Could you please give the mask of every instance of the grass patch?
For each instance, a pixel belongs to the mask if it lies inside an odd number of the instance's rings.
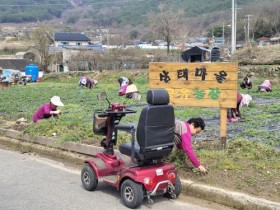
[[[178,168],[181,177],[217,186],[236,190],[240,190],[274,200],[280,193],[280,179],[278,175],[280,167],[279,155],[280,141],[280,103],[274,103],[270,101],[280,99],[280,84],[273,86],[273,93],[259,93],[255,90],[250,91],[254,101],[248,107],[241,109],[243,119],[240,123],[228,123],[228,146],[226,150],[222,150],[219,140],[219,109],[195,107],[175,107],[175,116],[183,120],[199,116],[206,120],[206,129],[203,133],[196,137],[193,146],[199,159],[209,170],[209,175],[203,176],[197,172],[182,152],[174,150],[168,159]],[[93,116],[94,111],[106,108],[109,104],[105,101],[98,101],[96,95],[103,91],[107,92],[109,100],[113,102],[126,102],[127,107],[135,109],[138,113],[128,115],[122,120],[121,124],[137,124],[141,110],[146,103],[146,93],[148,89],[148,79],[146,71],[140,71],[136,75],[135,71],[107,71],[100,73],[93,73],[89,76],[98,80],[98,86],[92,90],[82,89],[78,86],[79,74],[47,74],[42,83],[30,83],[25,86],[12,86],[0,92],[1,99],[0,104],[0,119],[12,122],[21,117],[27,118],[28,122],[24,128],[24,132],[32,136],[39,136],[52,137],[55,132],[56,145],[60,145],[67,141],[80,142],[100,146],[100,141],[105,137],[96,135],[92,132]],[[59,119],[52,118],[40,121],[36,124],[32,123],[32,115],[39,106],[49,101],[53,95],[59,95],[66,106],[61,108],[62,113]],[[143,97],[138,103],[131,100],[126,101],[124,97],[118,96],[119,85],[116,79],[121,76],[126,76],[133,79]],[[119,132],[117,146],[121,143],[130,141],[131,135],[124,132]],[[7,128],[17,129],[16,124],[0,121],[1,125]],[[247,93],[243,89],[240,93]],[[205,141],[199,141],[199,137]]]

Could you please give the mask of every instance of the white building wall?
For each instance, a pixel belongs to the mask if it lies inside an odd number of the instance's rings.
[[[66,46],[86,46],[90,44],[88,42],[78,41],[63,41],[65,42],[59,41],[57,41],[53,44],[55,44],[55,47]],[[69,44],[64,44],[62,43],[66,42]],[[80,44],[80,45],[78,44],[79,42]]]

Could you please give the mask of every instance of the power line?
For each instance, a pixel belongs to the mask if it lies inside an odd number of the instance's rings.
[[[249,14],[244,16],[247,17],[247,40],[246,38],[247,42],[247,45],[250,45],[250,19],[251,21],[250,17],[254,16]]]

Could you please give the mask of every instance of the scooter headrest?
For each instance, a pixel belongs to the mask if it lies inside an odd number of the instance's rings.
[[[169,95],[166,89],[152,89],[147,92],[147,103],[151,105],[166,105],[170,102]]]

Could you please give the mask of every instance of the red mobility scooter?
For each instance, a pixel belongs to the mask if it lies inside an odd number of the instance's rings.
[[[119,124],[121,118],[128,114],[137,112],[126,108],[123,104],[115,103],[110,103],[105,93],[104,97],[109,103],[109,109],[95,113],[94,127],[93,131],[107,137],[100,142],[104,148],[104,152],[99,153],[93,157],[85,160],[85,165],[81,172],[81,178],[84,188],[89,191],[95,190],[98,184],[98,181],[102,181],[117,188],[121,194],[121,198],[125,206],[132,208],[136,208],[142,204],[144,198],[146,197],[149,203],[153,203],[151,196],[162,194],[170,198],[177,198],[181,192],[181,183],[173,164],[165,162],[166,157],[171,153],[174,143],[173,143],[175,123],[173,106],[169,105],[169,97],[168,92],[164,89],[152,89],[147,92],[147,104],[142,110],[137,127],[131,126],[124,126]],[[116,145],[118,131],[125,131],[131,133],[131,142],[120,144],[119,149],[120,153],[131,157],[131,161],[125,161],[114,153],[114,145]],[[103,125],[96,127],[96,118],[100,118],[104,121]]]

